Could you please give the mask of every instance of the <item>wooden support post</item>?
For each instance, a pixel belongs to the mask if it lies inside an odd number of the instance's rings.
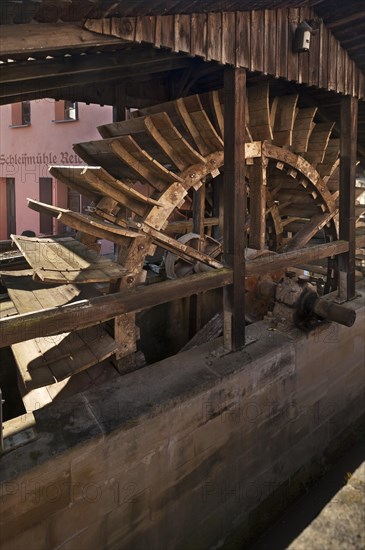
[[[233,284],[225,288],[223,304],[224,312],[224,347],[229,350],[234,351],[241,349],[245,343],[245,309],[244,305],[245,291],[245,236],[244,231],[247,199],[245,177],[245,120],[246,98],[246,70],[239,68],[226,67],[224,75],[224,126],[226,130],[224,144],[224,263],[233,269]]]
[[[204,252],[204,229],[205,207],[205,192],[206,190],[204,182],[203,185],[198,190],[194,191],[193,200],[193,232],[199,235],[201,240],[199,243],[198,249],[200,252]],[[202,294],[195,294],[190,297],[189,312],[189,337],[192,338],[201,327],[202,321]]]
[[[339,238],[349,242],[349,251],[339,256],[338,264],[339,274],[339,301],[352,300],[355,296],[355,191],[357,136],[357,126],[358,104],[357,99],[350,96],[345,96],[341,98],[341,120],[340,143],[340,163],[339,206]]]
[[[126,89],[126,84],[122,84],[114,88],[114,93],[113,116],[113,122],[122,121],[126,120],[126,104],[127,100]]]
[[[193,232],[200,235],[201,239],[205,238],[204,237],[204,230],[205,196],[205,184],[203,184],[198,190],[194,191],[193,202]],[[200,251],[204,251],[201,248]]]
[[[213,231],[212,232],[213,238],[217,239],[222,236],[223,232],[223,178],[221,174],[214,178],[213,183],[213,216],[219,219],[219,224],[213,227]]]
[[[262,156],[254,159],[254,164],[250,168],[250,226],[249,247],[259,250],[263,250],[265,246],[266,222],[266,175],[268,160],[266,156]]]

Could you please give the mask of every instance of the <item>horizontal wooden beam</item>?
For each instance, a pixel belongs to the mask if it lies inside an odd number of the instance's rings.
[[[84,29],[81,25],[75,24],[50,24],[43,23],[35,25],[22,24],[12,25],[2,25],[0,36],[0,58],[11,58],[21,55],[41,54],[48,55],[65,50],[69,51],[78,49],[79,48],[83,50],[92,47],[102,47],[115,45],[116,47],[126,42],[116,37],[106,36]]]
[[[206,291],[224,286],[232,282],[232,272],[228,268],[204,273],[197,274],[187,278],[172,280],[136,288],[128,292],[121,292],[72,303],[64,306],[42,310],[33,313],[19,315],[0,320],[0,346],[4,347],[14,343],[42,336],[52,335],[94,325],[113,318],[124,313],[140,311],[173,300],[189,296],[195,292]]]
[[[42,60],[26,61],[4,64],[0,66],[0,80],[2,84],[13,82],[54,77],[64,77],[77,73],[80,77],[85,73],[110,70],[115,68],[122,70],[130,67],[137,68],[142,64],[151,63],[162,61],[173,61],[181,58],[182,56],[165,51],[155,50],[150,47],[137,47],[131,49],[114,52],[108,52],[94,53],[83,55],[64,56],[51,59]]]
[[[170,70],[183,68],[191,65],[194,61],[183,55],[149,48],[135,49],[112,54],[106,53],[94,54],[72,57],[65,57],[43,61],[35,61],[12,64],[0,68],[1,98],[8,98],[10,103],[12,97],[32,93],[39,93],[43,90],[58,90],[75,86],[104,82],[108,80],[122,80],[146,74],[153,74]]]
[[[204,292],[232,284],[233,280],[233,270],[225,268],[197,274],[181,279],[172,280],[136,288],[130,291],[121,292],[72,303],[62,306],[6,318],[0,320],[0,347],[5,347],[15,343],[42,336],[49,336],[95,325],[125,313],[140,311],[177,299],[187,297],[200,292]],[[343,253],[348,251],[349,247],[348,243],[344,241],[337,242],[310,247],[246,262],[246,276],[255,276],[301,264],[318,260],[326,257]],[[355,243],[359,246],[365,246],[365,236]]]

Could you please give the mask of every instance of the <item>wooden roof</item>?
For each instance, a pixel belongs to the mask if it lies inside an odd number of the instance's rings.
[[[313,6],[317,15],[323,19],[325,23],[342,45],[361,68],[365,71],[365,9],[363,0],[350,0],[346,2],[341,0],[224,0],[95,0],[2,0],[0,4],[0,24],[8,24],[78,22],[84,21],[88,18],[103,18],[113,16],[123,17],[216,12],[225,12],[287,8],[305,8]]]

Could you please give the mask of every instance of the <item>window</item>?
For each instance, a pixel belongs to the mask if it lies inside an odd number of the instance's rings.
[[[78,120],[78,103],[73,101],[65,100],[55,100],[55,117],[54,122],[67,122],[74,121]]]
[[[31,122],[31,110],[30,101],[23,101],[25,102],[16,103],[12,104],[12,122],[10,127],[19,127],[30,126]]]

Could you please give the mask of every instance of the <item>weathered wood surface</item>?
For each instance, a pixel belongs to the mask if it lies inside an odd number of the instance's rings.
[[[97,326],[70,333],[66,332],[50,337],[41,337],[14,344],[12,349],[19,371],[21,392],[26,404],[36,398],[39,407],[51,401],[53,395],[57,395],[58,391],[64,388],[64,384],[58,384],[63,380],[66,384],[70,377],[96,364],[105,359],[115,352],[117,346],[113,339],[108,335],[102,325]],[[8,275],[2,277],[12,301],[16,314],[23,314],[54,307],[58,307],[70,303],[74,300],[87,297],[90,293],[81,290],[74,285],[44,285],[33,281],[29,275],[15,276]],[[50,391],[48,386],[56,384],[56,388]]]
[[[265,157],[254,159],[254,164],[248,169],[250,185],[250,224],[249,247],[260,250],[265,248],[266,226],[267,182],[267,167],[268,161]]]
[[[106,258],[100,257],[96,251],[89,248],[73,238],[32,238],[12,235],[12,238],[27,260],[33,269],[36,277],[45,282],[57,282],[65,284],[74,283],[106,282],[120,277],[125,273],[125,269]]]
[[[13,56],[28,54],[29,55],[43,53],[45,56],[48,52],[69,51],[75,48],[89,49],[93,47],[99,47],[113,45],[117,47],[121,45],[120,39],[113,37],[102,36],[82,28],[77,24],[47,24],[36,25],[17,24],[16,27],[7,25],[2,25],[1,31],[0,48],[0,58],[6,58]],[[42,34],[42,40],[40,40],[40,31]]]
[[[193,232],[193,220],[183,220],[179,221],[170,222],[165,228],[165,232],[174,234],[178,234],[188,232]],[[203,222],[204,227],[213,227],[219,225],[219,218],[215,217],[205,218]]]
[[[28,206],[33,210],[50,215],[57,218],[62,223],[73,228],[78,231],[81,231],[99,238],[103,238],[120,244],[124,243],[123,236],[132,239],[139,237],[137,233],[124,228],[119,225],[115,225],[111,223],[107,223],[94,216],[86,215],[66,209],[43,203],[28,198]]]
[[[19,98],[30,98],[39,97],[44,91],[54,94],[59,90],[81,85],[94,84],[99,81],[110,81],[137,76],[149,75],[171,69],[185,68],[191,65],[191,60],[184,56],[177,57],[171,52],[155,50],[148,48],[129,49],[119,52],[91,53],[87,55],[74,55],[71,63],[67,61],[69,57],[58,57],[54,59],[12,62],[4,64],[0,70],[1,75],[4,80],[0,92],[0,104],[19,101]]]
[[[271,75],[306,84],[355,95],[360,98],[365,98],[365,76],[331,32],[324,24],[320,25],[319,31],[311,37],[311,51],[298,54],[292,52],[293,33],[299,21],[312,19],[315,15],[312,8],[281,8],[283,9],[228,13],[222,12],[216,13],[146,17],[113,18],[105,25],[103,20],[88,19],[84,25],[88,30],[110,35],[137,42],[144,42],[201,57],[207,60],[213,60],[254,71],[266,72]]]
[[[81,294],[81,290],[75,285],[70,284],[66,285],[46,285],[35,281],[28,275],[13,276],[12,274],[2,275],[2,279],[9,295],[18,313],[27,313],[51,307],[64,305],[78,298],[86,297],[85,293]]]
[[[23,402],[25,408],[27,412],[32,412],[54,401],[63,400],[105,381],[109,381],[119,376],[116,370],[106,361],[92,366],[75,374],[71,377],[44,387],[35,388],[30,390],[26,388],[21,377],[18,377],[18,386]]]
[[[247,103],[246,94],[246,70],[226,67],[224,74],[224,125],[230,132],[225,132],[224,149],[225,162],[224,179],[224,238],[224,263],[231,267],[233,272],[233,284],[225,287],[223,295],[223,304],[224,326],[223,336],[225,348],[232,351],[240,350],[245,344],[245,290],[244,286],[245,272],[245,254],[246,238],[244,229],[246,220],[247,198],[247,193],[245,177],[245,127]],[[258,114],[255,118],[255,123],[260,123],[261,103],[264,103],[264,120],[266,120],[266,92],[264,89],[259,97],[259,106],[255,101],[255,108],[250,113],[250,122],[254,112]]]
[[[101,326],[97,326],[52,336],[38,338],[14,344],[12,350],[17,363],[20,375],[27,390],[48,386],[68,378],[106,359],[117,350],[117,344],[111,336]]]
[[[357,122],[358,104],[356,99],[349,97],[341,97],[341,118],[340,151],[339,214],[339,234],[340,238],[345,239],[349,242],[349,249],[339,257],[339,295],[340,299],[348,300],[352,299],[356,296],[355,281],[355,258],[356,238],[355,229],[356,225],[355,204],[356,164]]]
[[[56,334],[67,331],[88,327],[112,318],[123,313],[141,311],[169,301],[189,296],[193,293],[206,291],[232,284],[233,278],[233,271],[228,268],[193,275],[186,278],[167,281],[95,298],[44,310],[0,320],[0,343],[1,347],[32,338]],[[256,276],[310,262],[347,252],[349,248],[348,242],[343,240],[305,248],[267,257],[246,261],[246,276]],[[365,246],[365,234],[356,240],[356,246],[360,247]]]
[[[18,313],[16,308],[11,300],[0,301],[0,318],[3,318],[15,315]]]
[[[223,313],[218,313],[212,317],[179,351],[179,353],[183,352],[211,341],[221,335],[223,331]]]

